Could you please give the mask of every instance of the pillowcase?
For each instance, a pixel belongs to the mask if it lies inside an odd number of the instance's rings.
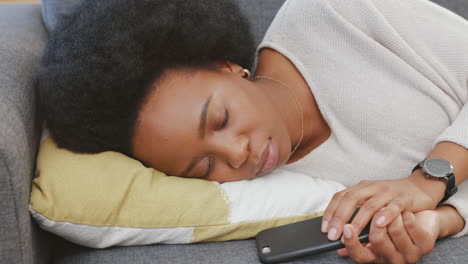
[[[170,244],[234,240],[254,237],[261,230],[310,218],[321,216],[333,194],[345,187],[340,184],[332,181],[326,181],[282,169],[278,169],[266,176],[252,180],[223,183],[169,176],[151,168],[147,168],[138,161],[116,152],[105,152],[97,154],[79,154],[58,148],[50,137],[46,137],[41,143],[37,161],[36,177],[33,182],[30,204],[30,212],[42,228],[75,243],[89,247],[97,248],[164,243]]]

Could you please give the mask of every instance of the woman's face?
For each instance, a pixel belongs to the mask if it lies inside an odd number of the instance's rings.
[[[219,71],[198,70],[188,73],[181,70],[170,70],[161,81],[155,84],[155,89],[148,97],[140,112],[132,144],[133,155],[144,163],[169,175],[204,179],[223,182],[251,179],[264,175],[272,170],[285,164],[290,156],[291,142],[286,123],[280,111],[273,103],[266,89],[244,78],[242,68],[232,64],[227,64],[219,67]]]

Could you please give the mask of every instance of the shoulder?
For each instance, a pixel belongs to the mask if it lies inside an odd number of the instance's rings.
[[[285,35],[289,35],[301,33],[316,33],[320,34],[331,33],[336,26],[348,26],[362,23],[363,19],[368,20],[373,17],[378,16],[380,12],[375,6],[374,1],[384,2],[381,0],[364,0],[354,1],[332,0],[287,0],[279,10],[270,26],[267,34],[278,33]]]

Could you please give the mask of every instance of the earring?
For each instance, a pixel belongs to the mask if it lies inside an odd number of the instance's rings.
[[[243,70],[244,72],[244,74],[243,78],[248,79],[250,79],[251,74],[249,70],[244,68]]]

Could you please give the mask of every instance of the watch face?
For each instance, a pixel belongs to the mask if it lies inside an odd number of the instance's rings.
[[[425,163],[424,161],[423,169],[429,174],[436,177],[443,177],[447,176],[452,173],[453,170],[451,165],[450,164],[450,163],[443,159],[435,158],[427,159]]]

